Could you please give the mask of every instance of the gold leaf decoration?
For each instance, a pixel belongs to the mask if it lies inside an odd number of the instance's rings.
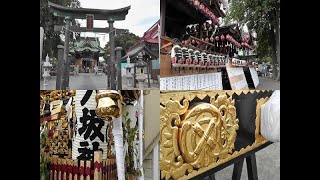
[[[233,149],[236,137],[236,132],[239,128],[238,123],[239,122],[236,118],[236,109],[234,105],[234,101],[224,93],[218,92],[222,94],[215,98],[215,93],[211,94],[210,103],[201,103],[191,107],[189,105],[191,100],[186,98],[182,99],[176,98],[181,96],[176,94],[170,101],[166,96],[167,101],[164,102],[161,95],[161,101],[164,106],[160,106],[160,131],[161,135],[160,140],[160,161],[161,179],[184,179],[195,173],[203,168],[209,167],[226,158],[230,157]],[[192,99],[196,96],[202,99],[209,95],[205,93],[199,94],[192,92],[184,96]],[[183,105],[179,104],[182,100]]]

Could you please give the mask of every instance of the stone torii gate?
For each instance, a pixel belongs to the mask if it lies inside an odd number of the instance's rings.
[[[115,66],[115,48],[114,39],[115,33],[114,22],[117,21],[125,20],[127,14],[131,6],[128,6],[123,8],[111,10],[98,9],[80,8],[74,8],[66,7],[59,5],[53,3],[49,1],[48,4],[50,10],[54,16],[64,17],[66,22],[65,29],[66,29],[65,33],[64,50],[64,56],[63,56],[65,67],[66,76],[62,76],[61,80],[56,79],[62,82],[59,89],[64,89],[69,88],[69,64],[68,60],[70,35],[69,29],[70,30],[71,19],[86,19],[88,15],[93,16],[95,20],[108,20],[109,27],[102,30],[107,33],[109,32],[110,50],[111,54],[110,55],[111,61],[108,61],[108,77],[110,84],[110,88],[114,90],[117,89],[115,79],[116,79]],[[118,84],[121,83],[121,79],[122,78],[118,79]],[[121,59],[120,61],[117,66],[121,66]],[[54,29],[59,30],[59,26]],[[80,31],[85,29],[78,28]],[[119,29],[120,32],[124,30]],[[99,31],[101,29],[95,29]],[[121,75],[121,71],[116,73],[120,73]],[[116,77],[122,77],[119,75]]]

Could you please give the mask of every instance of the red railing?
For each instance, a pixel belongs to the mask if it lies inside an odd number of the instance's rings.
[[[115,159],[111,159],[103,160],[100,163],[96,161],[94,162],[92,161],[76,160],[60,158],[51,158],[49,167],[50,173],[50,180],[116,180],[117,178],[116,163]]]

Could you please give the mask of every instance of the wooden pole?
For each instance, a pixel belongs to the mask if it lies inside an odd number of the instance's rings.
[[[65,77],[63,79],[63,84],[62,89],[65,90],[67,89],[65,88],[69,88],[69,85],[67,81],[68,80],[67,75],[69,78],[69,74],[66,73],[69,72],[69,68],[70,68],[68,59],[69,49],[70,32],[69,30],[70,28],[71,21],[71,17],[65,17],[66,24],[65,29],[65,33],[64,50],[64,57],[63,55],[64,63],[64,71]]]
[[[62,176],[63,180],[67,180],[67,175],[66,168],[67,164],[66,159],[62,159],[61,163],[62,161],[62,174],[63,172]]]
[[[107,179],[106,172],[106,160],[104,160],[103,163],[103,168],[102,179],[105,180]]]
[[[165,25],[166,9],[166,0],[160,0],[160,19],[161,23],[160,21],[161,33],[160,31],[161,36],[164,36],[165,34]]]
[[[42,56],[43,46],[44,32],[44,28],[42,27],[40,27],[40,79],[41,81],[42,73],[42,69],[41,71],[42,67],[41,69],[42,63]]]
[[[114,28],[113,25],[114,21],[110,20],[112,21],[108,21],[110,30],[109,36],[110,48],[110,62],[108,65],[109,66],[110,63],[110,65],[110,67],[108,69],[111,71],[108,71],[108,76],[112,78],[110,80],[111,82],[111,90],[116,90],[115,77],[114,69],[115,67],[114,68],[115,60],[115,51],[114,34],[114,30],[113,32]]]
[[[73,160],[72,159],[68,159],[67,161],[68,167],[69,165],[68,170],[68,180],[72,180],[72,176],[73,164]]]
[[[102,180],[102,176],[101,175],[102,173],[100,165],[102,164],[102,152],[100,151],[95,151],[94,154],[94,180]]]
[[[62,165],[61,160],[62,159],[58,158],[58,164],[57,162],[58,166],[58,180],[61,180],[61,174],[62,176],[61,171],[61,163]]]
[[[110,164],[110,160],[107,160],[107,176],[108,178],[106,179],[110,180],[111,178],[111,173]]]
[[[53,158],[54,169],[53,180],[57,180],[57,159],[55,158]]]
[[[58,50],[58,60],[57,64],[56,79],[56,90],[61,90],[61,83],[62,85],[61,81],[63,75],[65,75],[61,72],[65,72],[63,70],[63,52],[64,46],[60,45],[57,46]]]
[[[80,162],[80,180],[84,180],[84,174],[81,174],[81,167],[85,168],[84,167],[84,161],[82,159]]]
[[[118,48],[115,48],[116,54],[117,70],[117,90],[122,90],[122,83],[121,68],[121,51],[124,49],[120,47],[116,47]]]
[[[147,68],[147,74],[148,84],[148,88],[150,88],[151,87],[150,82],[150,63],[151,65],[150,60],[149,58],[146,58]]]
[[[79,170],[78,167],[78,160],[74,160],[73,163],[73,168]],[[74,177],[73,175],[73,180],[78,180],[78,173],[75,173],[75,171],[73,171]]]
[[[90,168],[89,169],[88,173],[87,171],[86,174],[86,180],[90,180],[91,172],[91,162],[92,161],[88,160],[86,162],[86,169]]]

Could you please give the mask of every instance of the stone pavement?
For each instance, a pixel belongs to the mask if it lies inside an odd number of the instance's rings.
[[[147,90],[158,90],[160,89],[160,85],[159,82],[151,80],[149,81],[151,82],[150,85],[151,86],[149,89],[147,79],[144,83],[144,88],[142,89]],[[125,90],[139,90],[138,85],[137,83],[136,86],[138,88],[133,88],[133,83],[132,86],[128,86],[128,79],[124,77],[122,77],[122,89]]]
[[[68,89],[77,90],[85,90],[89,89],[93,90],[106,89],[107,87],[107,77],[105,74],[97,75],[96,75],[92,73],[81,73],[78,75],[74,76],[70,76],[69,83],[70,88]],[[48,86],[46,86],[46,90],[52,90],[56,88],[56,76],[53,76],[52,78],[51,76],[48,82]],[[43,80],[41,80],[40,85],[40,89],[44,89],[43,82]]]
[[[261,150],[256,153],[256,158],[258,175],[258,179],[261,180],[280,180],[280,143],[281,142],[272,144]],[[215,179],[218,180],[231,180],[232,178],[233,169],[233,165],[231,165],[219,171],[215,174]],[[246,161],[244,161],[243,168],[241,176],[241,180],[248,180],[247,168]],[[208,176],[203,180],[209,180]]]
[[[70,76],[69,83],[70,88],[68,89],[77,90],[94,90],[107,89],[107,75],[104,74],[96,75],[92,73],[80,73],[79,75],[75,76]],[[53,76],[48,80],[48,86],[44,87],[43,84],[43,80],[40,81],[40,89],[43,90],[54,90],[56,87],[56,78],[57,77]],[[148,88],[148,84],[146,81],[144,84],[144,89],[159,89],[160,85],[156,82],[152,83],[152,79],[151,81],[151,88]],[[122,90],[138,89],[139,88],[128,87],[126,78],[122,78]]]
[[[257,88],[255,89],[262,90],[280,90],[280,81],[277,81],[273,80],[270,78],[263,77],[259,76],[259,84]]]

